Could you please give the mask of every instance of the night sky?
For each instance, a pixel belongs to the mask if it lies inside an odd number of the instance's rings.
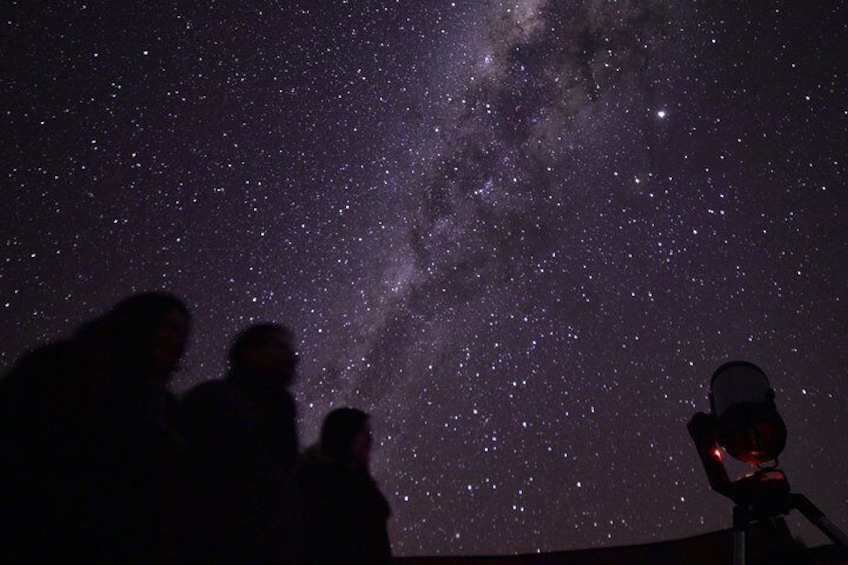
[[[391,535],[396,555],[501,554],[645,543],[730,528],[732,502],[711,491],[684,424],[695,411],[706,410],[709,376],[724,361],[743,358],[761,366],[772,381],[790,436],[781,463],[796,491],[806,494],[840,527],[848,530],[848,346],[848,230],[845,222],[848,134],[848,5],[842,2],[365,0],[246,2],[5,2],[0,14],[0,175],[2,179],[0,298],[0,363],[5,371],[23,351],[63,336],[130,293],[164,288],[185,298],[195,317],[193,337],[175,391],[224,374],[226,348],[233,335],[251,322],[272,320],[288,324],[298,336],[302,361],[296,392],[302,445],[314,442],[321,418],[332,407],[351,404],[372,412],[376,439],[373,472],[392,505]]]

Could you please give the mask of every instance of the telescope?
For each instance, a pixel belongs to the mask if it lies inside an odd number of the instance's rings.
[[[711,488],[734,501],[733,520],[734,565],[745,565],[745,535],[747,526],[751,523],[787,514],[796,509],[848,554],[848,539],[805,495],[792,493],[786,474],[779,467],[779,457],[787,443],[787,428],[776,407],[775,394],[764,372],[757,366],[746,361],[732,361],[721,366],[712,375],[709,395],[711,414],[696,413],[687,426],[707,475]],[[730,478],[725,465],[725,454],[751,467],[749,472],[734,479]]]

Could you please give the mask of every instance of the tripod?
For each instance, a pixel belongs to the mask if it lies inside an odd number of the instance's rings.
[[[787,514],[796,509],[832,541],[848,553],[848,537],[840,530],[804,495],[791,493],[785,477],[781,472],[778,476],[771,476],[761,471],[736,482],[731,486],[733,499],[736,503],[733,509],[733,565],[746,565],[746,533],[748,525],[754,522]]]

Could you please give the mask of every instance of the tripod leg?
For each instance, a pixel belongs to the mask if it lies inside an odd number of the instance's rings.
[[[836,527],[807,497],[801,494],[794,494],[792,500],[793,506],[799,510],[807,519],[815,525],[829,538],[836,544],[848,550],[848,536]]]
[[[748,522],[748,514],[745,508],[738,505],[733,507],[733,565],[745,565],[746,559],[746,530]]]

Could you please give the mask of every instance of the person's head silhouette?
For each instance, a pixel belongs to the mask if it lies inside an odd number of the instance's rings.
[[[368,414],[361,410],[354,408],[339,408],[330,412],[326,417],[322,426],[320,438],[320,446],[322,451],[326,456],[351,470],[360,469],[367,469],[370,461],[372,438]]]
[[[232,377],[258,386],[276,388],[288,388],[296,379],[296,368],[298,361],[295,346],[294,334],[286,327],[276,324],[267,323],[252,326],[241,332],[234,341],[229,353],[230,371]]]
[[[100,341],[106,347],[112,347],[110,353],[116,364],[150,383],[163,388],[177,368],[187,343],[191,320],[189,311],[183,302],[174,295],[160,292],[152,292],[135,295],[121,301],[104,316],[84,328],[82,334]]]

